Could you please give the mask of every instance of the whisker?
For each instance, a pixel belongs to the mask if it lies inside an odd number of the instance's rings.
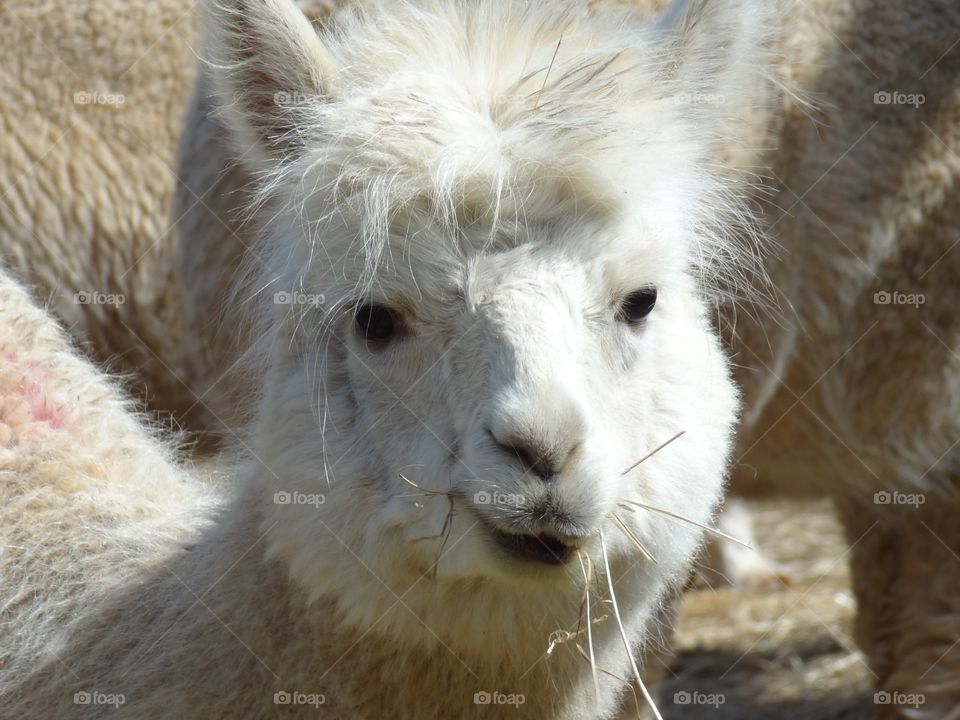
[[[453,490],[441,491],[436,491],[423,488],[418,485],[406,477],[404,474],[400,473],[399,476],[402,481],[414,488],[424,495],[433,496],[449,496],[453,494]]]
[[[593,571],[592,570],[592,563],[588,555],[578,549],[577,554],[584,576],[585,585],[584,594],[584,601],[587,621],[586,624],[586,629],[589,652],[589,659],[598,707],[600,700],[600,691],[597,673],[597,669],[592,639],[590,595],[590,589],[592,582]],[[578,634],[580,629],[578,624]],[[579,643],[577,646],[580,649]]]
[[[696,561],[694,566],[700,581],[712,592],[717,592],[718,588],[714,586],[710,579],[709,575],[715,575],[725,582],[727,586],[733,587],[735,584],[732,579],[724,573],[717,569],[710,566],[710,564],[702,561]]]
[[[600,672],[622,682],[624,686],[630,690],[633,696],[634,702],[639,714],[640,711],[640,702],[633,684],[626,679],[601,667],[602,668],[595,668]],[[574,645],[584,659],[590,661],[586,653],[578,643]]]
[[[441,541],[434,561],[430,570],[430,576],[432,580],[436,580],[438,569],[439,561],[451,533],[453,524],[455,491],[451,490],[441,492],[422,488],[400,473],[401,480],[416,489],[425,496],[445,496],[449,504],[449,508],[440,532],[436,535],[414,538],[408,542],[413,543],[437,539]]]
[[[601,527],[599,534],[601,548],[604,564],[604,568],[610,593],[610,598],[615,619],[616,619],[619,631],[637,683],[646,702],[657,720],[663,719],[642,679],[626,634],[619,611],[618,605],[615,594],[603,529]]]
[[[614,513],[612,513],[611,518],[617,526],[634,544],[647,559],[655,564],[659,564],[657,560],[646,548],[635,535],[626,525],[620,517]]]
[[[543,84],[538,93],[535,105],[535,109],[539,107],[540,102],[540,98],[544,89],[545,89],[551,72],[553,67],[563,39],[563,35],[561,34],[546,72],[544,79]]]
[[[753,546],[728,534],[709,526],[674,512],[644,503],[637,501],[624,499],[620,501],[619,505],[632,512],[633,510],[628,506],[633,505],[646,510],[660,513],[664,515],[693,525],[707,532],[740,545],[748,549],[753,550]]]
[[[645,461],[685,434],[686,430],[682,430],[630,466],[624,471],[623,471],[621,475],[626,475]]]

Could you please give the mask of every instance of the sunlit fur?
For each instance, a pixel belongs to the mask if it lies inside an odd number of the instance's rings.
[[[558,482],[559,503],[586,532],[605,525],[621,498],[639,497],[706,522],[718,498],[736,405],[724,358],[708,321],[711,281],[737,253],[715,229],[734,220],[719,182],[700,163],[720,123],[713,109],[677,101],[683,92],[740,92],[739,81],[761,81],[752,72],[723,87],[712,86],[751,64],[742,53],[763,38],[754,13],[741,4],[692,8],[696,22],[676,8],[659,24],[518,3],[392,3],[347,15],[319,39],[288,2],[213,7],[209,24],[224,116],[262,181],[269,255],[263,288],[324,296],[319,305],[270,307],[261,336],[266,376],[254,450],[267,468],[266,490],[326,494],[323,508],[266,505],[263,511],[270,552],[290,565],[292,577],[316,597],[331,593],[331,578],[351,577],[335,589],[346,618],[362,630],[378,620],[441,554],[436,583],[420,584],[403,601],[415,612],[391,612],[379,626],[407,638],[437,635],[454,648],[481,655],[488,651],[491,616],[512,617],[505,627],[537,627],[542,647],[543,617],[561,619],[575,604],[580,590],[567,574],[513,567],[477,523],[476,492],[535,497],[538,483],[489,442],[485,429],[500,423],[580,448]],[[700,535],[649,514],[624,514],[660,565],[641,563],[620,585],[636,631],[668,584],[682,580]],[[369,299],[403,310],[409,334],[383,349],[369,349],[353,328],[352,309]],[[633,331],[616,322],[615,307],[624,294],[647,284],[659,288],[660,300],[645,325]],[[621,474],[636,458],[681,429],[685,438],[625,477]],[[454,492],[452,528],[439,537],[450,507],[444,497],[420,497],[401,481],[402,472],[426,490]],[[614,563],[625,569],[638,559],[629,538],[610,532]],[[748,35],[719,53],[708,38],[721,31]],[[357,576],[354,555],[342,552],[342,539],[372,572]],[[511,506],[478,509],[483,517],[514,512]],[[277,92],[295,100],[294,109],[272,102]]]
[[[579,451],[558,482],[559,501],[585,532],[606,526],[615,568],[633,568],[618,586],[636,640],[663,591],[684,578],[700,534],[648,513],[619,512],[660,564],[638,561],[636,548],[608,520],[622,498],[640,498],[703,522],[709,520],[720,490],[737,401],[708,314],[716,277],[742,269],[727,229],[742,218],[702,159],[722,128],[715,106],[684,104],[682,93],[725,93],[734,105],[740,92],[762,82],[752,69],[765,30],[758,12],[738,2],[672,10],[657,23],[518,3],[394,3],[346,14],[320,40],[285,2],[213,8],[209,25],[223,115],[261,184],[268,268],[256,268],[267,296],[284,291],[323,297],[319,305],[269,307],[260,333],[266,376],[253,450],[272,473],[262,473],[268,500],[276,490],[326,494],[323,508],[264,505],[268,550],[314,598],[334,593],[347,622],[409,641],[442,642],[473,657],[498,657],[504,648],[490,642],[491,624],[515,634],[517,655],[542,650],[547,633],[579,604],[577,574],[520,567],[495,547],[479,517],[507,519],[514,507],[475,507],[476,492],[535,497],[538,483],[489,442],[485,428],[504,422],[539,436],[579,442]],[[355,332],[351,310],[369,299],[403,310],[409,333],[385,348],[368,348]],[[659,288],[660,301],[644,325],[633,331],[616,322],[615,305],[625,294],[647,284]],[[643,454],[681,429],[685,437],[628,475],[621,473]],[[442,534],[451,507],[446,496],[421,496],[399,479],[401,473],[430,492],[453,492],[452,526]],[[597,630],[602,653],[614,652],[608,627]],[[435,582],[415,583],[440,556]],[[721,52],[711,40],[721,31],[734,39]],[[275,93],[295,99],[295,108],[276,107]]]
[[[652,21],[628,13],[595,14],[568,3],[387,2],[344,13],[319,37],[289,0],[207,4],[208,59],[218,102],[237,149],[257,176],[264,263],[250,269],[262,290],[255,357],[265,373],[237,495],[185,537],[167,563],[86,615],[24,680],[4,682],[21,696],[20,714],[76,711],[67,699],[81,677],[59,666],[99,672],[103,692],[126,692],[130,716],[179,717],[205,707],[208,714],[270,706],[268,693],[287,677],[328,696],[327,717],[466,717],[486,710],[471,699],[481,689],[524,694],[528,702],[510,717],[605,718],[617,713],[632,666],[607,606],[605,566],[608,557],[627,643],[637,650],[653,637],[671,592],[684,582],[703,538],[695,526],[621,504],[633,499],[709,524],[721,495],[739,402],[710,314],[718,295],[752,272],[749,219],[705,158],[724,133],[726,112],[757,100],[768,21],[754,2],[680,2]],[[548,497],[558,528],[582,538],[581,550],[596,572],[592,634],[599,685],[571,642],[541,660],[555,630],[577,628],[585,579],[578,563],[544,566],[509,555],[495,544],[490,528],[516,532],[532,522],[529,507]],[[571,448],[549,489],[490,440],[490,432],[529,436],[552,448]],[[404,318],[404,333],[386,345],[372,346],[359,337],[352,314],[359,302],[388,304]],[[618,305],[634,290],[652,286],[659,291],[654,311],[634,327],[618,319]],[[221,647],[218,621],[243,626],[264,668]],[[313,299],[302,306],[270,302],[276,292],[300,292]],[[323,496],[322,504],[277,503],[283,493]],[[634,462],[682,430],[682,436],[627,473]],[[724,95],[726,110],[701,99],[704,94]],[[197,596],[211,582],[216,588],[198,609]],[[47,700],[22,699],[43,686]]]

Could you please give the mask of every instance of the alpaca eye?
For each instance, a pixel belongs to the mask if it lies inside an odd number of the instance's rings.
[[[656,287],[646,287],[631,293],[623,299],[617,311],[617,319],[632,326],[638,325],[648,316],[655,306],[658,294]]]
[[[360,334],[367,342],[382,342],[391,338],[396,332],[398,320],[394,311],[382,305],[368,303],[360,305],[356,310],[355,319]]]

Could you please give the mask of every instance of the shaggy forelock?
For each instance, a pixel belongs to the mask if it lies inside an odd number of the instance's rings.
[[[426,0],[416,4],[374,1],[341,8],[318,30],[327,67],[289,70],[263,37],[240,41],[242,53],[230,55],[228,42],[211,60],[227,77],[220,103],[224,113],[235,113],[224,91],[235,76],[234,89],[263,104],[265,95],[247,91],[258,78],[291,78],[275,133],[262,138],[277,154],[257,167],[256,198],[248,210],[263,229],[267,270],[249,268],[254,285],[269,292],[309,287],[334,297],[325,308],[328,320],[392,276],[389,266],[434,261],[454,272],[478,246],[463,239],[480,237],[480,250],[493,248],[507,236],[523,242],[525,233],[503,231],[533,223],[575,223],[580,218],[620,219],[670,188],[679,200],[672,216],[682,227],[679,253],[709,302],[737,299],[758,286],[759,255],[750,214],[743,205],[744,177],[734,193],[713,150],[725,133],[726,110],[676,102],[679,95],[706,91],[725,74],[715,68],[731,61],[711,44],[691,50],[673,29],[612,7],[599,14],[575,2],[547,12],[531,3]],[[735,101],[741,86],[761,79],[741,68],[757,56],[744,48],[737,73],[747,79],[724,85],[729,111],[748,104]],[[322,89],[308,97],[295,89],[304,76],[323,77]],[[241,4],[230,10],[241,36],[250,31]],[[684,51],[696,55],[696,74],[682,68]],[[625,240],[624,255],[646,239],[639,233]],[[284,95],[275,80],[268,90]],[[250,51],[265,42],[259,57]]]
[[[262,197],[282,197],[287,208],[315,227],[310,236],[324,236],[323,227],[335,216],[352,215],[372,274],[393,230],[410,222],[409,215],[427,216],[448,231],[480,222],[495,236],[499,222],[528,219],[531,208],[569,215],[618,207],[623,200],[618,181],[625,163],[642,163],[669,148],[673,173],[686,173],[699,152],[703,133],[686,120],[674,99],[677,89],[670,74],[670,59],[650,28],[620,16],[597,19],[576,6],[549,18],[524,3],[435,3],[426,8],[401,4],[349,10],[321,37],[339,69],[330,97],[300,99],[288,108],[306,152],[289,162],[276,165],[262,185]],[[702,194],[717,190],[706,183],[694,190]]]

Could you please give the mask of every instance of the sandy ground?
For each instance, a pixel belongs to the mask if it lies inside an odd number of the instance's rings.
[[[848,547],[827,503],[754,503],[757,542],[764,554],[784,568],[791,581],[789,587],[774,583],[764,588],[692,590],[685,598],[680,613],[675,657],[666,676],[658,703],[665,720],[866,720],[873,717],[872,675],[851,637],[855,603],[850,587],[845,554]]]

